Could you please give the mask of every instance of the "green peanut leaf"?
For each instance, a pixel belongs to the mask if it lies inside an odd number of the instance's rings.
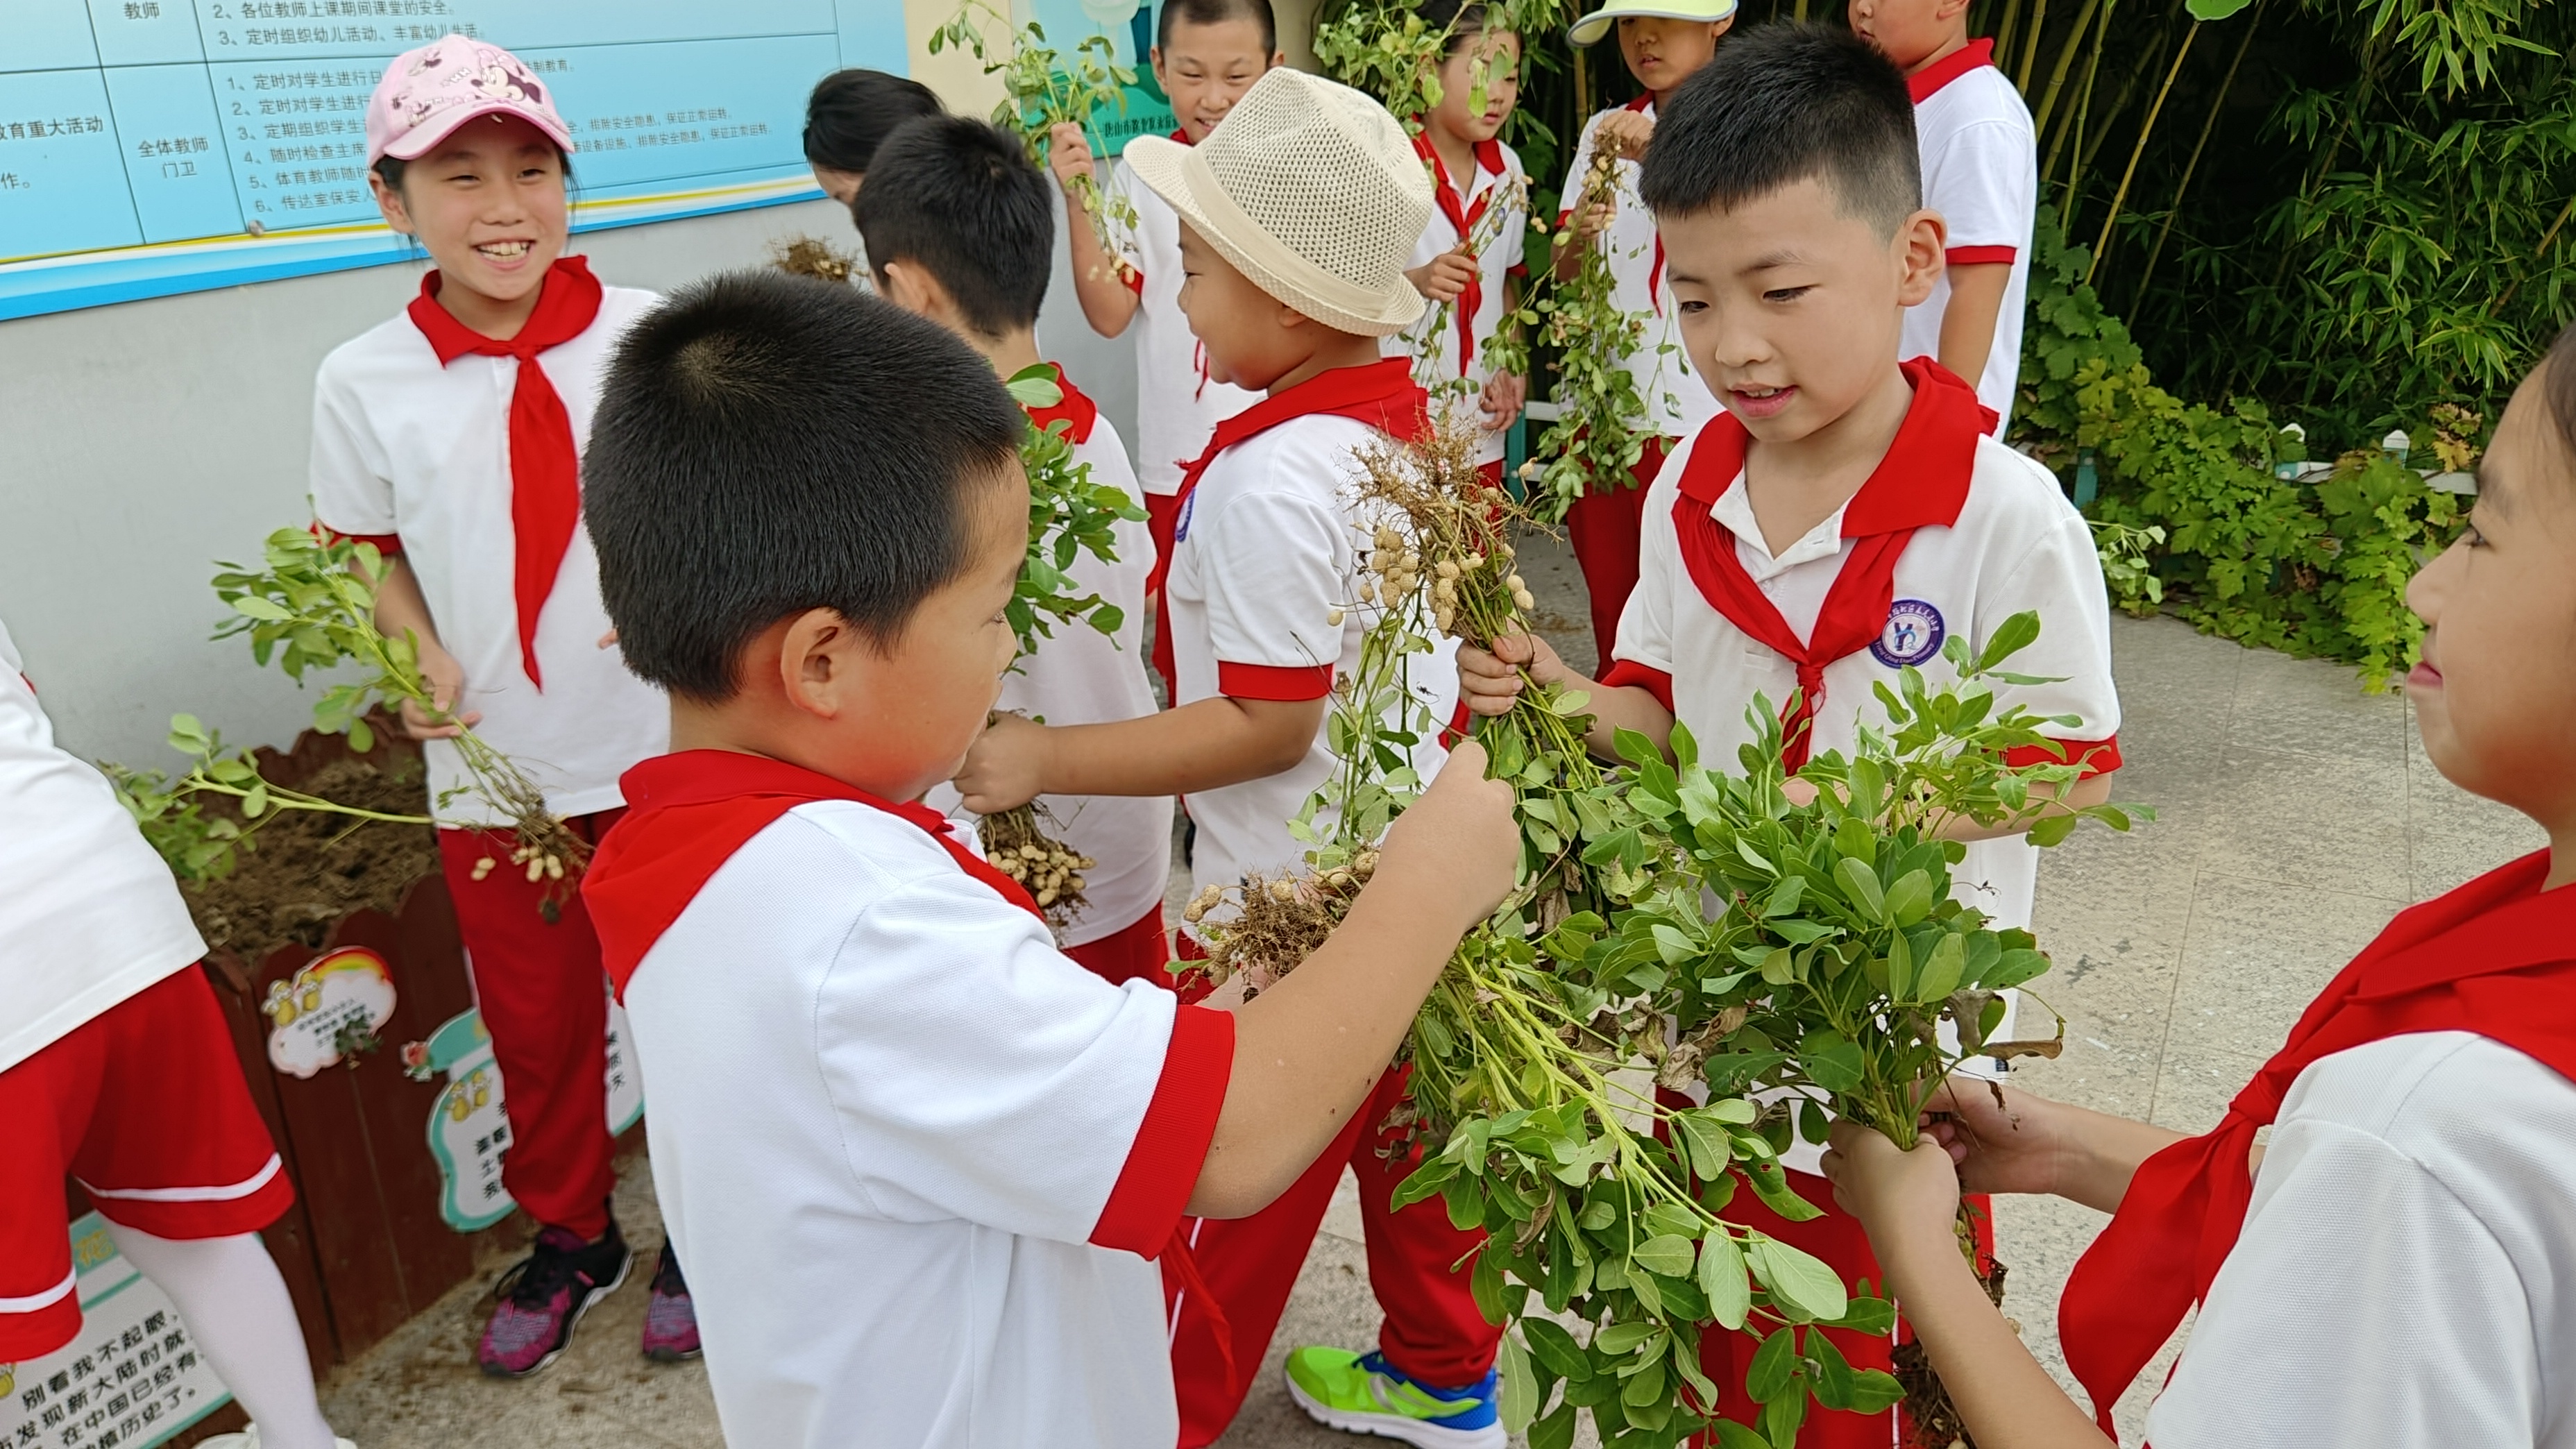
[[[1539,1406],[1539,1388],[1531,1368],[1528,1352],[1517,1337],[1506,1332],[1499,1345],[1500,1393],[1499,1413],[1505,1432],[1515,1434],[1524,1432],[1534,1420]]]
[[[1595,1351],[1611,1357],[1621,1357],[1632,1353],[1641,1345],[1660,1330],[1656,1324],[1643,1321],[1622,1321],[1610,1324],[1594,1335],[1592,1346]]]
[[[1790,1386],[1798,1364],[1794,1330],[1785,1326],[1772,1332],[1756,1350],[1748,1366],[1745,1386],[1746,1394],[1756,1402],[1766,1404],[1784,1394]]]
[[[1731,1331],[1741,1329],[1751,1306],[1751,1289],[1743,1250],[1723,1228],[1713,1228],[1702,1241],[1696,1280],[1709,1302],[1712,1321]]]
[[[1806,1252],[1776,1239],[1755,1235],[1750,1254],[1752,1273],[1776,1298],[1794,1306],[1814,1320],[1838,1319],[1847,1309],[1849,1297],[1846,1288],[1830,1267]]]
[[[1591,1360],[1563,1326],[1545,1318],[1528,1317],[1519,1321],[1519,1331],[1532,1357],[1545,1367],[1565,1379],[1579,1383],[1592,1375]]]
[[[1688,1238],[1672,1234],[1660,1234],[1638,1244],[1631,1254],[1633,1262],[1649,1271],[1668,1277],[1686,1277],[1691,1273],[1693,1264],[1692,1244]]]
[[[1834,873],[1837,880],[1852,901],[1872,920],[1887,920],[1886,898],[1879,880],[1867,862],[1846,854],[1836,862]]]

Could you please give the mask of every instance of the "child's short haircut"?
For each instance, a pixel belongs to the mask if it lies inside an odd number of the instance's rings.
[[[803,151],[810,164],[844,172],[867,174],[874,154],[887,136],[906,121],[943,112],[937,95],[919,81],[879,71],[853,68],[834,72],[818,83],[810,96],[803,136]]]
[[[1176,23],[1184,21],[1194,25],[1213,25],[1242,20],[1251,20],[1259,27],[1264,57],[1277,53],[1277,27],[1270,0],[1165,0],[1158,17],[1156,41],[1157,48],[1168,48]]]
[[[1027,422],[984,360],[944,329],[859,292],[767,271],[725,273],[682,288],[624,335],[605,383],[583,469],[583,511],[597,554],[602,595],[626,662],[641,677],[677,695],[714,704],[734,695],[741,651],[770,624],[814,607],[834,609],[880,646],[891,646],[920,602],[970,562],[966,500],[973,488],[1014,464]]]
[[[879,273],[892,261],[922,266],[946,289],[968,326],[989,339],[1035,324],[1051,275],[1055,204],[1049,182],[1029,158],[1021,142],[983,120],[945,115],[911,121],[886,138],[851,209],[871,266]]]
[[[1737,34],[1702,70],[1684,82],[1661,110],[1640,179],[1640,196],[1658,215],[1685,216],[1709,210],[1729,210],[1809,178],[1821,178],[1835,190],[1842,211],[1882,226],[1889,234],[1923,202],[1911,96],[1901,71],[1868,43],[1845,30],[1810,24],[1776,23]]]

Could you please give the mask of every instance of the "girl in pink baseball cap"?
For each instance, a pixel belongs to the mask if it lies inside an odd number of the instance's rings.
[[[564,1351],[582,1314],[626,1280],[633,1258],[608,1208],[615,1181],[605,1087],[609,1014],[598,942],[571,882],[533,881],[508,861],[511,842],[469,797],[451,740],[465,725],[530,771],[556,814],[593,839],[623,808],[618,776],[667,745],[666,701],[600,642],[610,632],[581,511],[579,460],[604,375],[624,329],[660,300],[650,292],[602,286],[581,257],[568,256],[570,131],[537,69],[499,46],[452,34],[394,59],[372,96],[365,118],[371,185],[388,226],[417,240],[435,267],[401,313],[333,351],[319,370],[310,487],[321,526],[377,544],[389,562],[377,596],[379,627],[412,636],[440,709],[405,708],[404,727],[425,746],[444,871],[504,1086],[510,1137],[502,1185],[541,1225],[529,1257],[505,1276],[476,1357],[486,1373],[516,1378],[539,1370]],[[643,1347],[654,1358],[695,1357],[699,1340],[685,1284],[666,1246],[653,1282]]]

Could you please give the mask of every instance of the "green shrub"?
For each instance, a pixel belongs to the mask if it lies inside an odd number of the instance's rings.
[[[2255,645],[2353,663],[2374,692],[2410,664],[2422,627],[2404,605],[2404,583],[2423,559],[2447,544],[2459,523],[2459,502],[2382,452],[2349,452],[2322,479],[2292,480],[2275,476],[2286,439],[2262,404],[2243,400],[2218,408],[2183,401],[2155,385],[2128,330],[2083,282],[2085,250],[2066,245],[2050,208],[2042,208],[2035,237],[2030,309],[2013,440],[2062,473],[2089,449],[2101,486],[2088,511],[2098,524],[2164,532],[2143,551],[2171,609],[2207,632]],[[2119,593],[2132,610],[2152,606],[2144,580],[2132,571]]]

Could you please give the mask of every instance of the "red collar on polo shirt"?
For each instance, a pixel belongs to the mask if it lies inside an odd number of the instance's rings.
[[[1461,246],[1469,245],[1473,230],[1487,211],[1495,192],[1491,186],[1478,187],[1472,205],[1463,200],[1427,130],[1416,132],[1412,141],[1419,157],[1430,167],[1435,183],[1435,202],[1456,232]],[[1482,308],[1483,288],[1480,269],[1472,271],[1460,296],[1455,301],[1455,323],[1459,340],[1459,376],[1467,376],[1474,352],[1474,320]],[[1488,176],[1501,177],[1505,171],[1500,142],[1490,139],[1474,144],[1473,156],[1479,171]]]
[[[1412,377],[1410,359],[1389,356],[1376,363],[1332,369],[1260,401],[1216,425],[1208,444],[1199,457],[1186,465],[1171,506],[1185,524],[1196,486],[1207,467],[1225,450],[1295,418],[1318,415],[1340,416],[1363,422],[1401,441],[1417,441],[1428,432],[1427,393]],[[1159,555],[1146,586],[1156,600],[1158,622],[1152,661],[1170,689],[1176,680],[1164,588],[1175,548]]]
[[[1033,425],[1043,432],[1060,420],[1068,424],[1064,436],[1075,445],[1087,442],[1092,433],[1098,417],[1098,408],[1095,402],[1076,388],[1065,374],[1060,364],[1049,362],[1047,366],[1052,369],[1061,392],[1060,401],[1047,407],[1026,409]]]
[[[437,271],[430,272],[407,312],[444,367],[465,354],[516,357],[519,363],[507,422],[514,562],[514,596],[523,669],[540,691],[543,683],[534,645],[540,614],[559,573],[579,516],[579,460],[568,412],[539,360],[541,352],[582,335],[595,321],[604,291],[581,256],[557,258],[543,282],[535,309],[514,338],[493,339],[470,329],[436,301],[443,279]]]
[[[2248,1158],[2257,1129],[2272,1122],[2301,1071],[2323,1057],[2395,1035],[2464,1030],[2513,1048],[2576,1081],[2576,886],[2541,892],[2551,856],[2545,848],[2400,914],[2308,1007],[2282,1047],[2237,1096],[2213,1131],[2172,1145],[2141,1163],[2112,1220],[2077,1263],[2062,1294],[2059,1323],[2066,1362],[2093,1399],[2103,1430],[2111,1431],[2110,1409],[2194,1302],[2202,1300],[2241,1231],[2253,1188]]]
[[[603,962],[620,996],[646,954],[723,864],[778,817],[805,803],[846,799],[892,814],[919,828],[940,844],[965,872],[993,889],[1002,899],[1045,919],[1025,889],[957,842],[941,815],[921,805],[888,802],[831,777],[778,759],[702,748],[646,759],[620,777],[628,812],[606,836],[584,874],[581,890],[602,946]]]
[[[1783,763],[1793,774],[1808,758],[1812,719],[1823,698],[1825,667],[1875,642],[1889,617],[1895,565],[1917,527],[1954,525],[1967,497],[1978,439],[1995,418],[1966,383],[1927,357],[1900,364],[1914,397],[1885,457],[1842,510],[1841,537],[1857,540],[1831,585],[1809,638],[1802,642],[1742,565],[1732,533],[1710,510],[1744,470],[1749,434],[1732,414],[1722,412],[1700,430],[1678,485],[1673,514],[1684,564],[1703,598],[1740,631],[1794,663],[1799,693],[1782,711]]]
[[[1969,41],[1962,49],[1906,78],[1911,99],[1917,106],[1952,81],[1980,67],[1991,65],[1994,43],[1990,37]]]

